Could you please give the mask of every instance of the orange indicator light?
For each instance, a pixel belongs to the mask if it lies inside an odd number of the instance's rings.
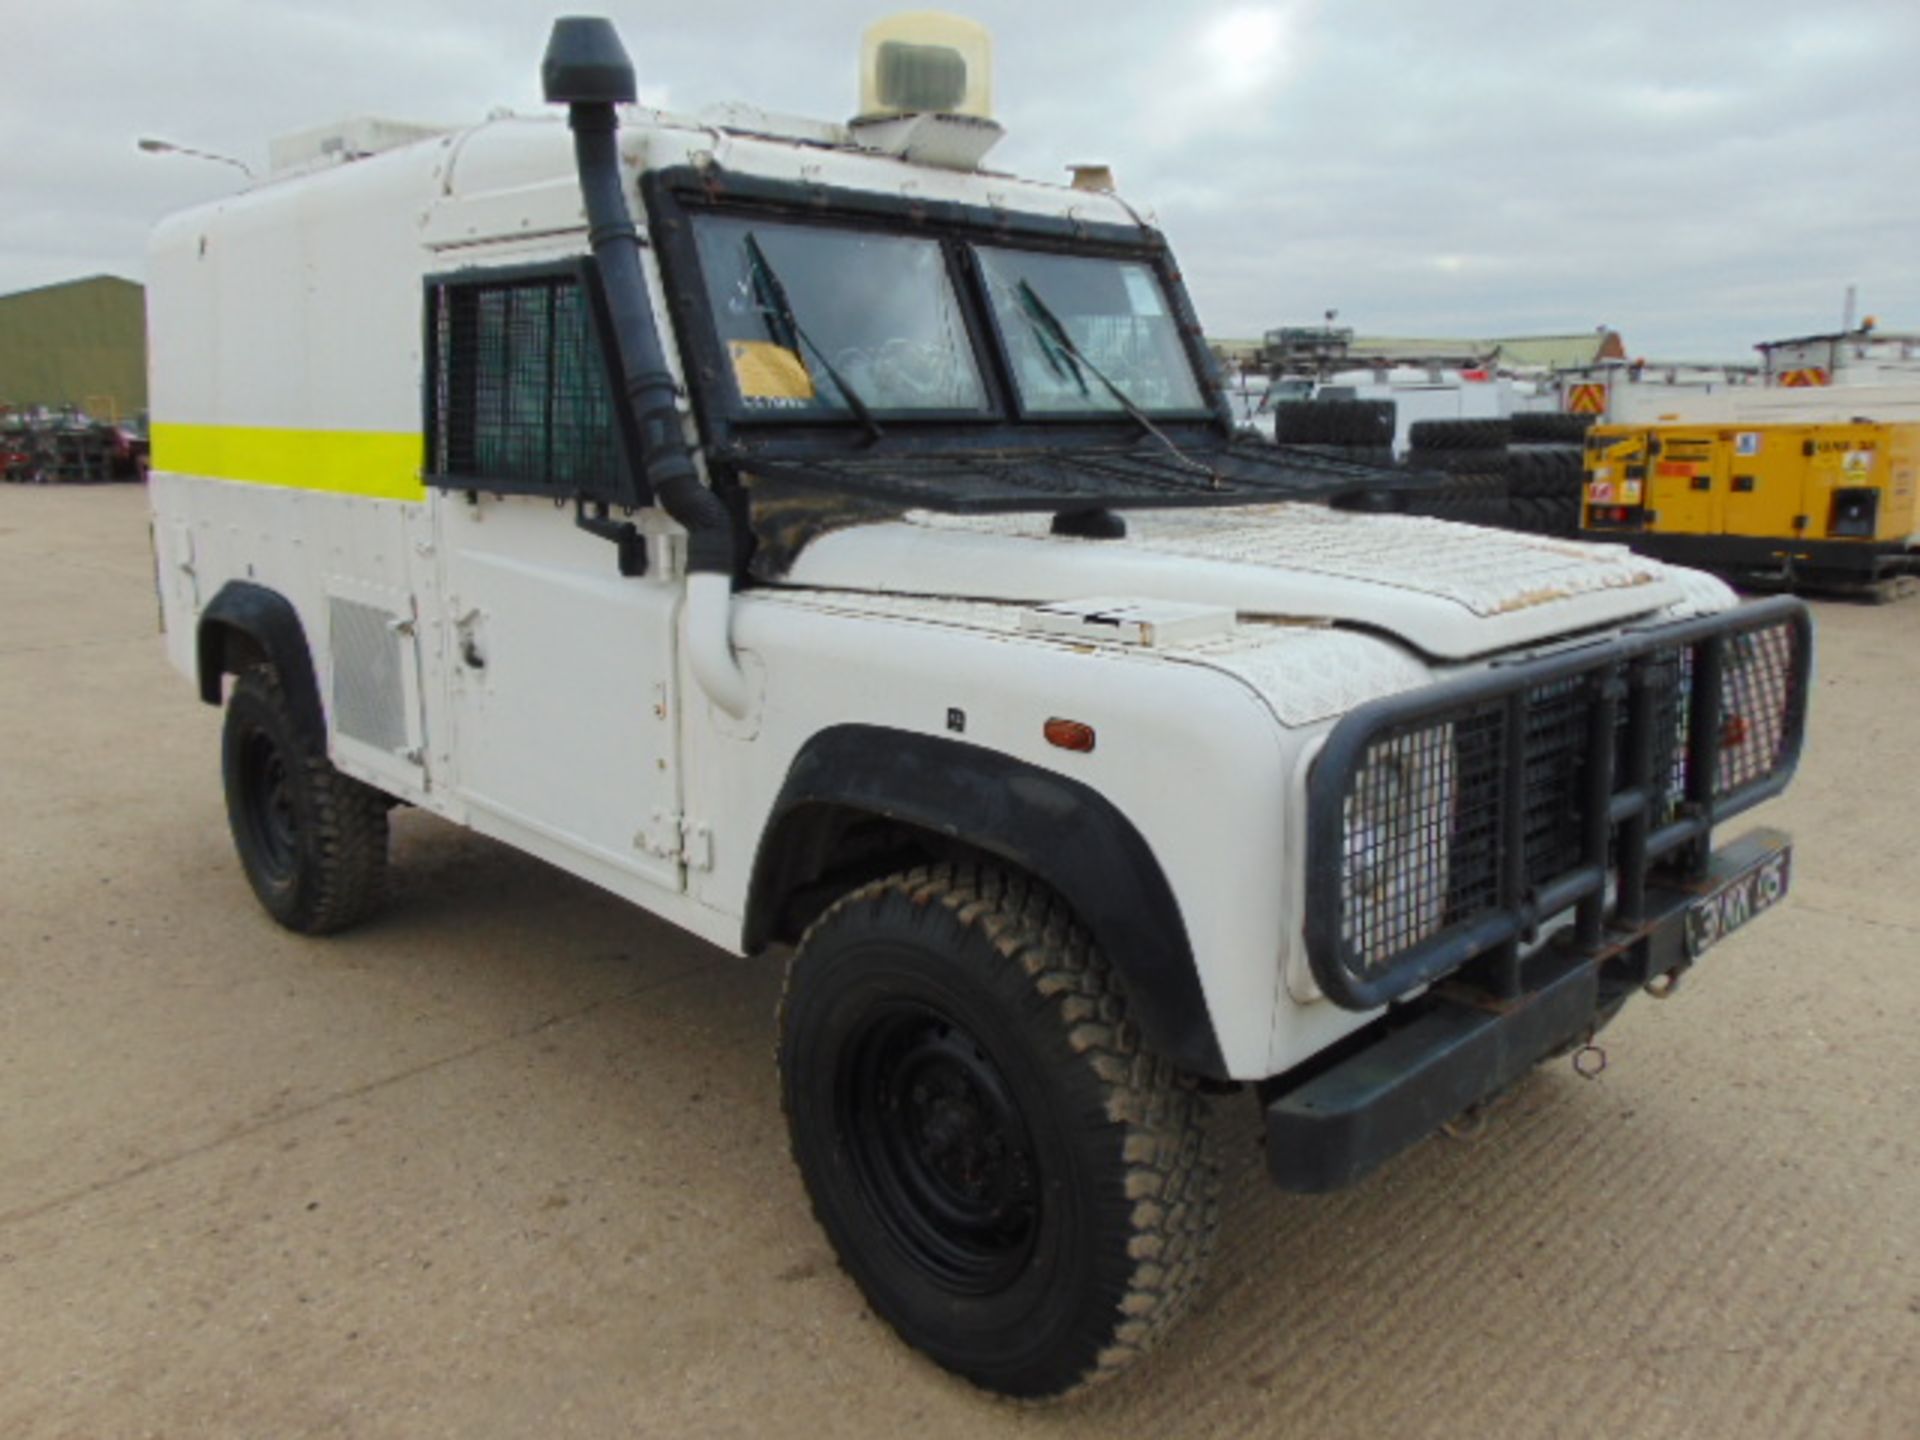
[[[1056,717],[1046,721],[1043,727],[1043,733],[1048,743],[1059,748],[1079,752],[1090,752],[1094,750],[1096,738],[1094,728],[1082,722]]]

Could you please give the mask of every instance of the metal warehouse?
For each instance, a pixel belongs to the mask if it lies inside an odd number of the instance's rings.
[[[0,402],[17,407],[79,407],[99,419],[131,417],[147,406],[144,289],[140,284],[110,275],[98,275],[0,296]]]

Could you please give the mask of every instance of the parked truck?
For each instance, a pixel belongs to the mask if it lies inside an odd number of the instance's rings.
[[[316,937],[369,917],[381,897],[392,808],[412,806],[586,878],[728,955],[784,954],[778,1090],[812,1208],[856,1285],[903,1339],[989,1391],[1049,1398],[1111,1373],[1161,1337],[1197,1295],[1218,1218],[1208,1105],[1257,1104],[1273,1181],[1309,1193],[1347,1185],[1595,1032],[1642,986],[1664,987],[1786,890],[1789,840],[1769,829],[1723,844],[1721,825],[1788,784],[1804,731],[1811,632],[1794,600],[1738,605],[1720,582],[1625,552],[1341,507],[1342,470],[1236,434],[1165,237],[1118,197],[979,171],[989,142],[984,46],[958,21],[918,22],[870,35],[864,115],[845,127],[735,111],[698,121],[633,108],[635,74],[607,21],[559,21],[542,72],[569,121],[503,118],[363,156],[336,151],[160,225],[150,249],[154,535],[169,657],[224,714],[222,777],[240,867],[273,920]]]

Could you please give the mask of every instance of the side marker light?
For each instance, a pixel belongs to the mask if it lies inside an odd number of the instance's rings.
[[[1046,721],[1043,727],[1043,734],[1048,743],[1056,747],[1077,752],[1092,752],[1095,747],[1096,736],[1093,728],[1082,722],[1056,717]]]

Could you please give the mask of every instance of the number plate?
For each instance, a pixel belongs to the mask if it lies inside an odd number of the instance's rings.
[[[1688,955],[1696,958],[1710,947],[1780,901],[1786,894],[1789,886],[1791,848],[1775,852],[1720,887],[1714,894],[1693,903],[1687,914],[1685,942]]]

